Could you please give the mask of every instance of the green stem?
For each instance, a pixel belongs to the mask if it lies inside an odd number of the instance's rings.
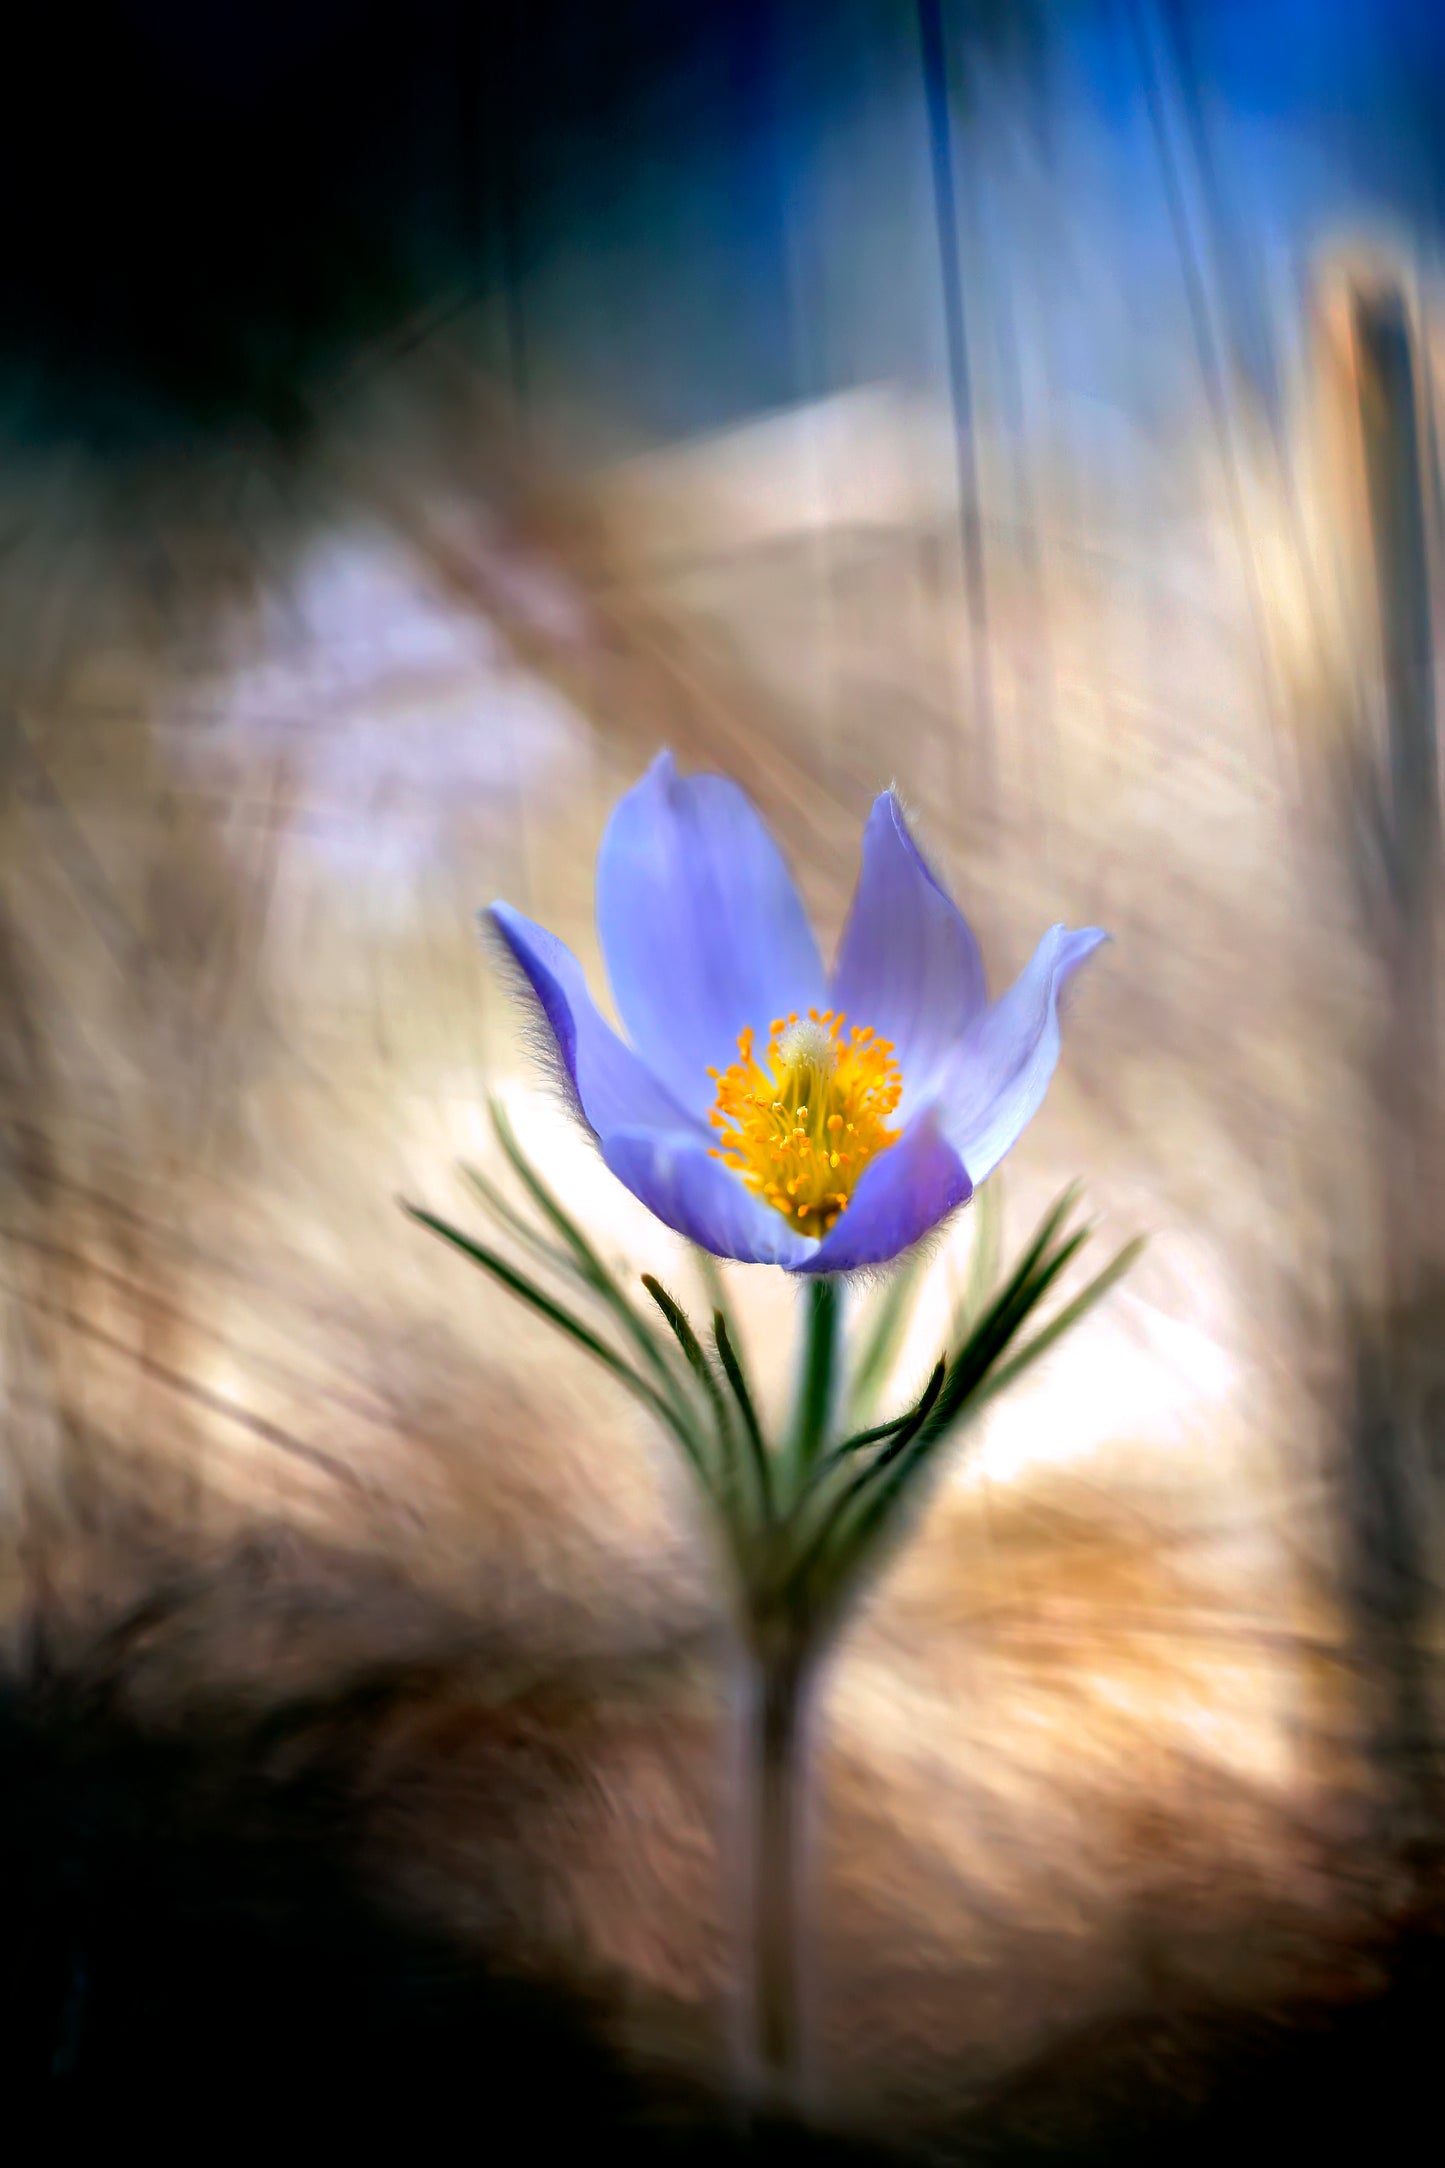
[[[841,1297],[838,1281],[824,1275],[810,1282],[808,1293],[808,1320],[805,1333],[804,1362],[793,1439],[793,1463],[798,1480],[805,1481],[821,1450],[831,1413],[837,1358]]]
[[[751,2081],[757,2106],[767,2115],[797,2110],[801,2039],[800,1955],[800,1827],[804,1781],[803,1666],[794,1654],[757,1658],[749,1742],[749,1804],[752,1846],[750,1891],[752,2060]]]

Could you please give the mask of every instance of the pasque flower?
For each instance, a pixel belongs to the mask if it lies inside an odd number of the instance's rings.
[[[665,751],[612,812],[596,866],[598,931],[625,1040],[601,1015],[571,950],[502,901],[485,913],[520,971],[546,1041],[609,1167],[663,1222],[714,1254],[814,1275],[879,1266],[910,1247],[967,1199],[1010,1149],[1041,1104],[1059,1055],[1058,997],[1067,979],[1106,936],[1097,929],[1050,928],[1014,986],[990,1004],[975,936],[919,852],[891,789],[876,799],[863,834],[861,873],[832,973],[826,973],[802,904],[776,844],[742,790],[720,776],[682,777]]]
[[[612,812],[596,868],[598,930],[625,1038],[597,1010],[575,955],[501,901],[483,915],[521,979],[538,1037],[612,1170],[664,1222],[715,1254],[812,1275],[800,1312],[800,1359],[791,1410],[775,1430],[722,1286],[710,1282],[711,1324],[695,1322],[654,1274],[643,1274],[644,1306],[520,1145],[500,1104],[491,1105],[497,1143],[516,1183],[515,1197],[478,1167],[464,1170],[503,1246],[410,1203],[409,1215],[581,1349],[667,1431],[686,1458],[726,1574],[748,1693],[746,1793],[750,1823],[744,2096],[769,2114],[796,2111],[805,2021],[798,1956],[805,1881],[800,1842],[809,1699],[835,1635],[906,1527],[943,1448],[1101,1302],[1139,1255],[1136,1239],[1047,1318],[1042,1308],[1091,1235],[1069,1225],[1078,1191],[1065,1191],[1010,1268],[998,1273],[988,1212],[981,1213],[968,1293],[927,1381],[881,1421],[914,1277],[895,1274],[870,1315],[846,1299],[838,1277],[897,1258],[968,1198],[1010,1149],[1042,1102],[1059,1055],[1059,992],[1104,934],[1051,927],[1013,987],[990,1004],[975,937],[916,847],[892,790],[877,798],[865,827],[858,887],[830,974],[778,849],[741,790],[718,776],[681,777],[665,752]]]

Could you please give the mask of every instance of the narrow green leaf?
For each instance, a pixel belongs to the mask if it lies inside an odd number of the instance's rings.
[[[1010,1285],[1028,1276],[1035,1268],[1058,1234],[1081,1196],[1081,1184],[1075,1182],[1068,1185],[1045,1214],[1011,1278]]]
[[[717,1258],[699,1246],[694,1245],[692,1253],[706,1306],[714,1321],[714,1338],[716,1342],[716,1318],[722,1316],[730,1350],[739,1361],[739,1374],[745,1377],[738,1352],[742,1344]]]
[[[494,1097],[488,1104],[499,1143],[512,1168],[542,1212],[562,1236],[574,1256],[580,1274],[613,1311],[620,1324],[672,1395],[677,1391],[676,1377],[665,1350],[631,1303],[627,1294],[584,1232],[538,1174],[519,1144],[503,1105]]]
[[[464,1178],[500,1226],[550,1266],[575,1278],[585,1278],[572,1255],[547,1240],[538,1229],[523,1216],[481,1170],[468,1163],[463,1163],[460,1170]]]
[[[698,1444],[673,1404],[587,1325],[493,1251],[426,1210],[401,1199],[406,1214],[498,1280],[507,1289],[574,1339],[667,1424],[679,1441],[705,1485],[708,1481],[704,1458]]]
[[[850,1514],[857,1516],[843,1548],[857,1553],[863,1531],[870,1528],[891,1497],[911,1480],[911,1472],[963,1417],[979,1382],[1008,1344],[1028,1310],[1031,1268],[1035,1279],[1041,1273],[1040,1250],[1062,1218],[1062,1210],[1056,1207],[1012,1276],[953,1363],[939,1363],[919,1403],[900,1420],[864,1434],[858,1445],[891,1436],[892,1442],[861,1469],[830,1504],[819,1537],[810,1546],[806,1562],[809,1569],[826,1546],[844,1534]]]
[[[642,1284],[667,1321],[688,1363],[704,1389],[716,1423],[720,1448],[730,1465],[732,1456],[732,1424],[730,1415],[715,1373],[689,1319],[669,1293],[652,1274],[643,1274]]]
[[[744,1369],[734,1345],[725,1314],[720,1308],[713,1312],[713,1336],[718,1355],[741,1414],[745,1438],[753,1459],[764,1518],[771,1521],[773,1512],[773,1489],[770,1459]]]
[[[653,1274],[641,1275],[641,1283],[664,1316],[691,1368],[713,1395],[717,1392],[716,1381],[696,1333],[684,1311]]]
[[[896,1435],[875,1458],[868,1471],[870,1475],[878,1468],[886,1466],[903,1451],[928,1420],[939,1397],[946,1375],[946,1361],[940,1358],[916,1407],[898,1430]]]
[[[794,1572],[794,1578],[803,1582],[844,1521],[852,1505],[870,1483],[876,1471],[903,1451],[928,1419],[943,1386],[947,1365],[942,1358],[936,1366],[918,1402],[894,1424],[882,1426],[876,1435],[881,1437],[893,1433],[892,1440],[868,1467],[857,1473],[838,1495],[830,1501],[822,1519]]]
[[[1068,1189],[1046,1216],[1007,1283],[981,1317],[953,1362],[929,1433],[942,1436],[994,1363],[998,1361],[1032,1309],[1089,1236],[1086,1228],[1050,1248],[1077,1196],[1077,1186]]]
[[[558,1231],[591,1276],[602,1280],[610,1277],[606,1266],[586,1235],[538,1174],[522,1149],[500,1100],[493,1098],[488,1105],[497,1138],[511,1166],[542,1212]]]
[[[1051,1248],[1078,1195],[1076,1184],[1064,1192],[1044,1218],[1010,1278],[977,1323],[967,1343],[955,1357],[923,1417],[855,1477],[828,1517],[827,1541],[839,1543],[847,1562],[839,1580],[840,1587],[893,1517],[893,1512],[925,1463],[947,1435],[971,1414],[980,1386],[1042,1296],[1089,1236],[1086,1228]]]
[[[987,1380],[984,1389],[989,1397],[1007,1387],[1076,1324],[1126,1275],[1147,1245],[1147,1238],[1139,1237],[1130,1241],[1100,1273],[1014,1356],[996,1368]]]
[[[496,1253],[425,1209],[402,1199],[403,1209],[417,1222],[432,1231],[502,1282],[507,1288],[569,1334],[598,1359],[631,1380],[636,1373],[584,1323]]]
[[[1010,1283],[1014,1293],[1006,1315],[999,1318],[976,1375],[950,1410],[940,1405],[910,1441],[906,1459],[900,1446],[897,1468],[865,1499],[847,1538],[847,1576],[855,1574],[865,1557],[883,1541],[912,1484],[941,1441],[962,1422],[971,1421],[987,1402],[1085,1314],[1120,1279],[1136,1259],[1143,1242],[1132,1242],[1008,1364],[993,1365],[1020,1327],[1092,1232],[1082,1229],[1047,1255],[1031,1245],[1033,1268],[1020,1287],[1018,1272]],[[1057,1231],[1063,1215],[1057,1211],[1049,1216],[1051,1234]]]
[[[969,1411],[993,1369],[998,1364],[1034,1309],[1088,1238],[1088,1231],[1079,1232],[1042,1261],[1022,1286],[1013,1289],[1008,1300],[989,1312],[951,1367],[942,1396],[920,1444],[924,1452],[932,1449]]]
[[[910,1423],[917,1411],[919,1403],[915,1403],[895,1417],[853,1435],[832,1448],[824,1457],[820,1472],[835,1466],[870,1446],[892,1437]],[[939,1363],[935,1374],[940,1388],[947,1368],[946,1358]],[[937,1394],[931,1377],[925,1395],[931,1407]]]

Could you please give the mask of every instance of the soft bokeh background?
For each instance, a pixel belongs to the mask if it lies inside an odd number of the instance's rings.
[[[476,908],[502,894],[565,936],[593,969],[591,863],[608,808],[659,746],[742,780],[782,836],[826,942],[842,924],[867,804],[895,779],[1004,985],[1051,920],[1107,925],[1116,940],[1074,985],[1056,1087],[998,1181],[1009,1241],[1076,1175],[1110,1238],[1149,1233],[1148,1256],[1090,1323],[969,1439],[838,1666],[825,1707],[816,1852],[821,2082],[833,2118],[896,2137],[987,2127],[1049,2144],[1209,2097],[1215,2064],[1365,2003],[1435,1901],[1440,1343],[1435,978],[1442,33],[1430,6],[1167,1],[664,7],[176,9],[112,7],[65,58],[34,30],[34,112],[4,155],[33,196],[38,145],[79,185],[40,204],[10,256],[0,373],[4,1313],[0,1560],[16,1707],[36,1676],[102,1674],[116,1736],[202,1742],[214,1713],[301,1709],[293,1736],[325,1738],[355,1681],[385,1676],[341,1777],[346,1838],[377,1901],[497,1971],[585,1994],[626,2069],[708,2088],[723,2064],[731,1926],[726,1665],[710,1565],[665,1445],[547,1333],[402,1221],[400,1193],[464,1214],[454,1163],[491,1152],[483,1106],[498,1087],[548,1175],[617,1256],[692,1289],[692,1265],[609,1178],[540,1086],[475,931]],[[109,2021],[82,1924],[57,1967],[55,2069],[84,2074]],[[769,1393],[785,1394],[794,1294],[776,1275],[728,1275]],[[973,1239],[968,1216],[930,1266],[896,1388],[932,1366]],[[284,1801],[293,1771],[259,1751],[251,1780]]]

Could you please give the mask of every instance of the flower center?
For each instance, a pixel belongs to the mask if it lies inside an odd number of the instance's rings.
[[[903,1080],[890,1043],[877,1038],[869,1026],[853,1026],[844,1038],[844,1014],[813,1009],[802,1020],[795,1014],[772,1021],[767,1052],[761,1063],[754,1057],[754,1032],[745,1029],[738,1038],[740,1059],[725,1071],[709,1070],[718,1087],[710,1122],[722,1133],[712,1153],[734,1169],[752,1190],[810,1236],[823,1237],[847,1205],[862,1170],[899,1136],[885,1124],[899,1104]]]

